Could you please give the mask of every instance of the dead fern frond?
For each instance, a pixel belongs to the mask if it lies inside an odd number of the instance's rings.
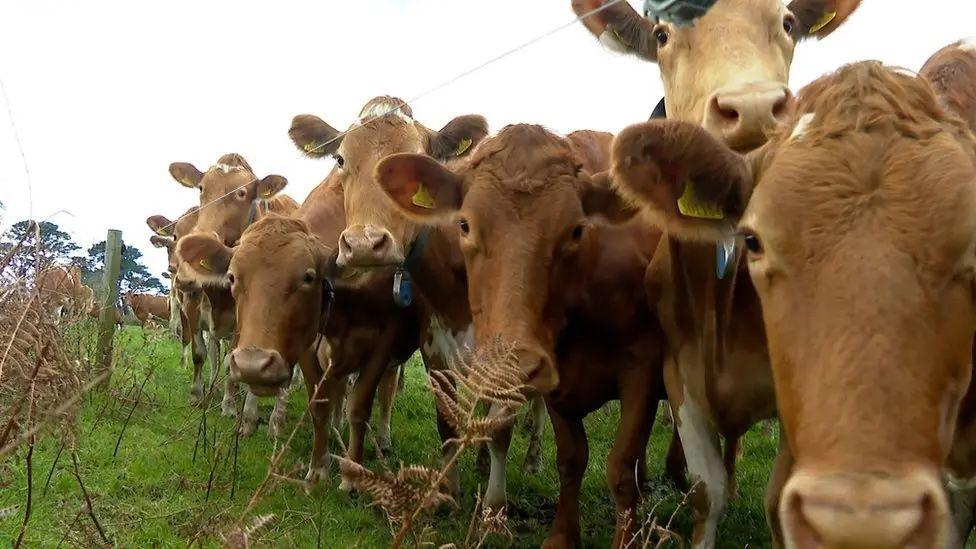
[[[261,531],[265,529],[275,520],[275,514],[266,514],[253,517],[248,525],[244,527],[236,527],[230,533],[221,535],[223,549],[249,549],[252,545],[253,541]]]
[[[419,509],[423,511],[434,509],[446,504],[457,506],[452,497],[439,491],[438,487],[443,479],[440,471],[417,465],[401,465],[397,473],[376,473],[350,460],[339,457],[339,467],[344,479],[348,479],[356,489],[368,495],[372,500],[373,504],[381,508],[387,515],[391,522],[401,524],[410,517]]]

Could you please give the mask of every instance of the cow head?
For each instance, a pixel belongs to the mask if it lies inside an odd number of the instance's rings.
[[[582,19],[585,26],[612,50],[630,53],[659,65],[664,86],[666,107],[669,118],[701,124],[736,150],[749,150],[763,143],[776,124],[790,117],[793,99],[788,88],[788,77],[796,43],[807,36],[826,36],[839,26],[859,4],[859,0],[794,0],[787,6],[780,0],[720,0],[690,27],[679,27],[666,21],[654,21],[641,16],[624,0]],[[579,16],[605,5],[606,0],[573,0],[573,8]]]
[[[705,240],[725,237],[737,224],[752,280],[761,300],[780,415],[796,463],[784,489],[779,510],[790,547],[946,547],[948,509],[939,474],[952,440],[959,400],[968,388],[976,306],[976,145],[962,121],[942,110],[925,81],[870,61],[845,67],[800,91],[796,116],[765,146],[744,159],[694,124],[656,121],[626,129],[613,146],[613,180],[626,194],[653,210],[677,237]]]
[[[168,262],[167,273],[172,277],[178,272],[179,261],[176,251],[176,244],[181,237],[191,233],[196,224],[198,207],[194,206],[188,210],[174,222],[161,215],[155,215],[147,218],[147,224],[153,232],[150,240],[154,247],[166,249]]]
[[[958,41],[936,52],[922,67],[919,74],[930,82],[945,107],[958,115],[969,124],[971,130],[976,131],[976,36],[965,40]]]
[[[199,189],[200,205],[195,232],[216,234],[227,246],[235,244],[247,226],[256,216],[259,203],[271,199],[286,186],[288,180],[278,175],[269,175],[261,179],[257,178],[246,160],[238,154],[226,154],[204,173],[190,163],[172,163],[169,168],[171,176],[184,187]]]
[[[278,389],[290,382],[293,366],[314,341],[319,329],[323,298],[323,284],[330,262],[330,250],[311,234],[303,221],[271,214],[249,226],[236,248],[229,248],[211,235],[197,234],[186,237],[181,244],[181,253],[186,265],[196,269],[205,266],[205,275],[223,277],[230,286],[235,302],[238,332],[236,345],[230,357],[230,375],[234,379],[248,384],[256,395],[276,394]]]
[[[359,121],[345,133],[340,133],[317,117],[309,115],[299,115],[294,118],[289,134],[296,145],[310,157],[334,156],[338,166],[337,177],[343,189],[345,212],[347,224],[339,239],[338,264],[343,267],[371,267],[401,264],[421,225],[403,215],[386,197],[374,178],[374,167],[384,156],[397,153],[426,153],[443,160],[465,156],[487,133],[487,123],[483,117],[474,115],[460,116],[450,121],[439,131],[432,131],[414,120],[410,108],[399,99],[383,96],[370,100],[360,112]]]
[[[571,142],[538,126],[520,125],[506,127],[495,137],[487,139],[473,153],[469,161],[456,164],[453,170],[427,155],[406,153],[387,157],[376,166],[375,179],[404,212],[415,219],[452,226],[459,239],[467,273],[469,300],[479,345],[497,337],[513,345],[530,387],[543,392],[554,389],[558,382],[554,356],[555,339],[562,326],[565,302],[573,293],[573,284],[579,282],[578,255],[591,226],[583,204],[608,204],[606,200],[596,199],[601,190],[581,168],[585,162]],[[607,148],[611,135],[594,134]],[[609,188],[603,187],[604,194],[612,194]],[[417,196],[425,197],[419,205]]]

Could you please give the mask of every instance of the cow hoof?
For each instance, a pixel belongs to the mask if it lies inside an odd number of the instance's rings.
[[[240,435],[245,437],[249,437],[255,433],[257,427],[256,423],[247,422],[243,422],[240,426],[238,431]]]
[[[536,455],[534,456],[527,456],[523,463],[522,468],[523,472],[530,474],[534,474],[539,472],[541,468],[541,461],[540,456]]]
[[[306,475],[304,490],[306,494],[311,494],[312,490],[318,485],[320,481],[324,479],[327,471],[327,467],[310,467]]]
[[[377,442],[380,453],[384,455],[389,455],[392,451],[392,444],[391,440],[389,436],[383,437],[382,436],[378,438]]]

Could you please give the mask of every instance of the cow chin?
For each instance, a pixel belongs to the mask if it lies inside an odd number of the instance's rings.
[[[255,383],[249,383],[248,385],[250,392],[259,397],[276,396],[281,390],[285,388],[285,384],[276,384],[278,385]]]

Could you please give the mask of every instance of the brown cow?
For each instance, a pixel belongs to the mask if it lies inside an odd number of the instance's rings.
[[[456,232],[439,228],[425,229],[423,224],[404,215],[387,197],[373,176],[373,168],[386,155],[402,152],[425,152],[438,159],[449,160],[463,157],[487,135],[487,123],[482,116],[471,115],[456,117],[438,131],[430,130],[415,120],[409,107],[396,97],[380,96],[368,101],[360,113],[358,122],[346,133],[341,133],[317,117],[309,115],[295,116],[289,133],[296,145],[311,157],[334,155],[338,165],[337,177],[344,190],[345,227],[339,239],[338,266],[346,271],[361,271],[364,276],[350,277],[348,283],[363,283],[376,276],[388,276],[395,267],[407,271],[411,278],[420,321],[421,352],[427,369],[441,369],[472,341],[471,311],[468,306],[465,273]],[[496,508],[505,504],[505,458],[507,454],[507,436],[490,444],[492,451],[491,475],[486,495],[487,504]],[[523,348],[517,351],[528,366],[530,384],[548,390],[554,383],[552,366],[538,349]],[[531,437],[526,466],[530,470],[538,468],[537,451],[543,422],[540,418]],[[455,434],[438,409],[438,429],[443,442],[454,440]],[[446,486],[453,494],[457,491],[457,470],[453,467]],[[449,443],[443,447],[442,460],[452,461],[455,445]],[[534,410],[545,411],[541,405]]]
[[[672,409],[688,459],[689,473],[699,479],[690,501],[695,511],[694,548],[714,548],[718,522],[734,487],[734,461],[739,438],[754,422],[775,415],[774,396],[758,301],[749,282],[737,283],[739,268],[735,264],[717,277],[716,244],[706,237],[680,239],[671,231],[659,247],[648,272],[648,289],[667,334],[669,349],[665,377]],[[776,125],[791,117],[793,98],[786,86],[796,43],[809,36],[825,37],[839,27],[858,6],[859,0],[791,0],[788,5],[781,0],[720,0],[691,27],[678,27],[666,21],[653,21],[640,17],[627,2],[618,2],[582,20],[588,29],[606,45],[658,64],[664,85],[667,117],[701,125],[734,149],[744,151],[760,146]],[[778,459],[768,490],[767,511],[775,535],[775,504],[789,459]],[[573,0],[574,9],[580,16],[608,2],[603,0]],[[649,216],[658,227],[666,227],[658,211],[648,210]],[[719,434],[726,439],[724,461]]]
[[[947,547],[952,543],[947,499],[941,484],[942,465],[951,445],[959,403],[970,382],[973,336],[976,325],[976,139],[960,119],[943,111],[927,82],[872,62],[850,65],[815,82],[800,92],[798,114],[764,147],[745,159],[695,125],[673,122],[653,122],[625,129],[614,143],[614,181],[634,199],[652,208],[678,237],[720,241],[736,223],[748,255],[742,259],[759,294],[782,424],[794,463],[777,508],[787,546],[864,548]],[[717,324],[727,322],[727,311],[717,311]]]
[[[289,196],[275,196],[288,183],[283,176],[270,175],[259,180],[245,159],[234,153],[221,156],[205,173],[188,163],[172,163],[169,172],[176,181],[186,187],[199,189],[200,205],[194,215],[195,221],[188,229],[188,234],[211,234],[228,243],[236,242],[246,227],[268,211],[287,214],[297,209],[297,204]],[[233,299],[228,289],[220,284],[211,284],[195,270],[183,269],[179,254],[179,244],[184,235],[173,241],[175,247],[171,261],[177,267],[172,279],[172,286],[181,292],[181,299],[188,301],[186,308],[198,309],[211,366],[211,386],[215,384],[222,362],[221,344],[230,345],[235,327]],[[251,434],[256,427],[258,416],[257,401],[249,392],[240,428],[244,434]],[[228,375],[222,403],[222,415],[237,415],[234,400],[237,387]],[[194,382],[191,392],[191,400],[198,401],[203,395],[202,363],[194,362]],[[276,414],[272,414],[272,420],[284,420],[285,396],[283,392],[276,401]],[[269,423],[269,436],[276,437],[281,426],[279,421]]]
[[[969,126],[976,133],[976,37],[956,42],[938,51],[923,66],[919,75],[930,82],[940,101],[945,108],[959,115]],[[956,528],[962,541],[966,540],[973,527],[974,513],[976,509],[976,432],[976,383],[971,385],[961,405],[954,443],[946,462],[946,471]],[[976,345],[972,354],[976,364]]]
[[[613,547],[630,543],[636,518],[640,469],[659,400],[664,398],[662,371],[663,333],[644,294],[644,273],[662,234],[636,218],[620,226],[608,225],[602,216],[620,211],[619,201],[609,186],[592,181],[590,173],[608,168],[611,134],[583,131],[561,138],[538,126],[516,125],[481,143],[468,161],[451,170],[422,154],[398,154],[385,158],[376,168],[377,180],[404,211],[446,226],[459,234],[468,281],[468,295],[479,345],[497,338],[542,350],[556,367],[558,383],[545,398],[555,431],[561,494],[554,524],[544,547],[579,546],[579,490],[589,457],[583,418],[610,400],[621,399],[621,420],[607,466],[607,478],[616,506],[617,526]],[[417,207],[413,198],[423,188],[434,198],[429,209]]]
[[[349,405],[350,436],[347,457],[361,463],[366,429],[376,388],[381,382],[379,443],[383,451],[390,448],[389,424],[398,368],[416,351],[418,338],[415,311],[396,308],[390,294],[392,278],[378,276],[368,283],[347,289],[336,279],[334,299],[330,298],[328,278],[334,274],[334,247],[345,224],[342,189],[335,172],[309,195],[294,218],[269,216],[248,227],[237,248],[229,248],[208,235],[193,235],[180,244],[181,253],[190,268],[206,260],[215,272],[225,276],[234,294],[239,335],[230,360],[231,376],[249,384],[252,390],[270,394],[289,381],[291,363],[300,363],[312,404],[314,442],[307,480],[314,483],[328,471],[328,419],[337,411],[348,376],[357,373]],[[350,490],[353,485],[344,479],[339,489]],[[324,334],[328,344],[322,345],[320,334]],[[321,352],[329,349],[331,361]]]
[[[170,318],[170,301],[168,296],[164,296],[145,294],[139,294],[130,291],[125,293],[122,298],[123,304],[130,309],[143,327],[152,318],[168,321]]]
[[[62,316],[70,314],[76,301],[80,298],[80,289],[82,285],[80,279],[80,270],[76,265],[69,268],[54,265],[43,270],[37,274],[35,284],[41,300],[56,323],[61,321]]]

